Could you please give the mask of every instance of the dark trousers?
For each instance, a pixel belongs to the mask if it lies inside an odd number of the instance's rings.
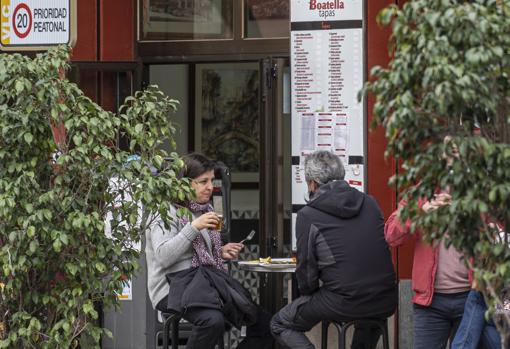
[[[434,293],[432,303],[428,306],[423,306],[416,304],[413,305],[413,320],[414,324],[413,339],[413,349],[445,349],[449,339],[453,339],[463,316],[464,308],[468,292],[452,294],[446,294]]]
[[[310,296],[303,296],[298,298],[291,303],[281,309],[271,320],[271,331],[276,340],[284,347],[294,349],[311,349],[315,348],[303,332],[308,331],[321,321],[346,321],[354,319],[347,314],[343,314],[335,302],[336,298],[328,291],[321,288],[317,292]],[[375,349],[380,333],[379,329],[373,329],[370,327],[356,327],[352,345],[352,349]],[[363,313],[358,315],[363,318]]]
[[[223,314],[220,310],[207,308],[193,308],[188,308],[182,316],[186,320],[192,324],[192,333],[188,340],[186,349],[213,349],[220,338],[228,328]],[[273,341],[269,328],[270,315],[259,308],[257,315],[257,323],[247,327],[246,338],[236,347],[240,349],[271,349]],[[170,312],[166,307],[167,302],[166,297],[155,307],[162,312]]]

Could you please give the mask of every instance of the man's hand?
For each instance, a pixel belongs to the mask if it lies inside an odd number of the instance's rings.
[[[221,253],[221,257],[226,260],[230,260],[238,258],[240,252],[244,247],[244,245],[240,243],[226,243],[222,248]]]
[[[449,194],[445,193],[435,194],[433,200],[425,202],[422,207],[423,212],[430,212],[435,210],[439,208],[440,207],[450,204],[451,200],[451,196]]]

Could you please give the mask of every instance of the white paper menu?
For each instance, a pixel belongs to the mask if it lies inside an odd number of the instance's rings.
[[[363,0],[336,1],[292,0],[291,5],[291,103],[292,125],[292,185],[293,223],[297,211],[306,203],[307,188],[304,176],[304,157],[314,151],[322,149],[331,151],[338,155],[343,162],[346,172],[345,180],[352,186],[362,191],[366,189],[365,170],[365,142],[366,126],[363,101],[358,103],[357,96],[364,82],[364,41]]]

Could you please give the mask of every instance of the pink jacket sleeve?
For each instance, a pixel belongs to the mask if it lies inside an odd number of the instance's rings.
[[[399,208],[392,213],[386,222],[384,231],[386,240],[388,244],[392,247],[396,247],[402,245],[406,241],[413,236],[410,232],[410,228],[411,222],[409,219],[403,225],[400,221],[398,217],[398,212],[400,208],[406,205],[406,203],[403,199],[399,204]]]

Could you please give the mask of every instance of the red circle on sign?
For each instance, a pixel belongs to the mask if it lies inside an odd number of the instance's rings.
[[[21,3],[15,8],[12,19],[13,29],[16,35],[20,38],[25,38],[29,33],[31,29],[32,25],[32,14],[27,4]],[[16,17],[18,13],[19,9],[20,10],[23,9],[27,12],[28,16],[27,30],[23,33],[19,31],[16,25]],[[23,20],[22,18],[21,21]]]

